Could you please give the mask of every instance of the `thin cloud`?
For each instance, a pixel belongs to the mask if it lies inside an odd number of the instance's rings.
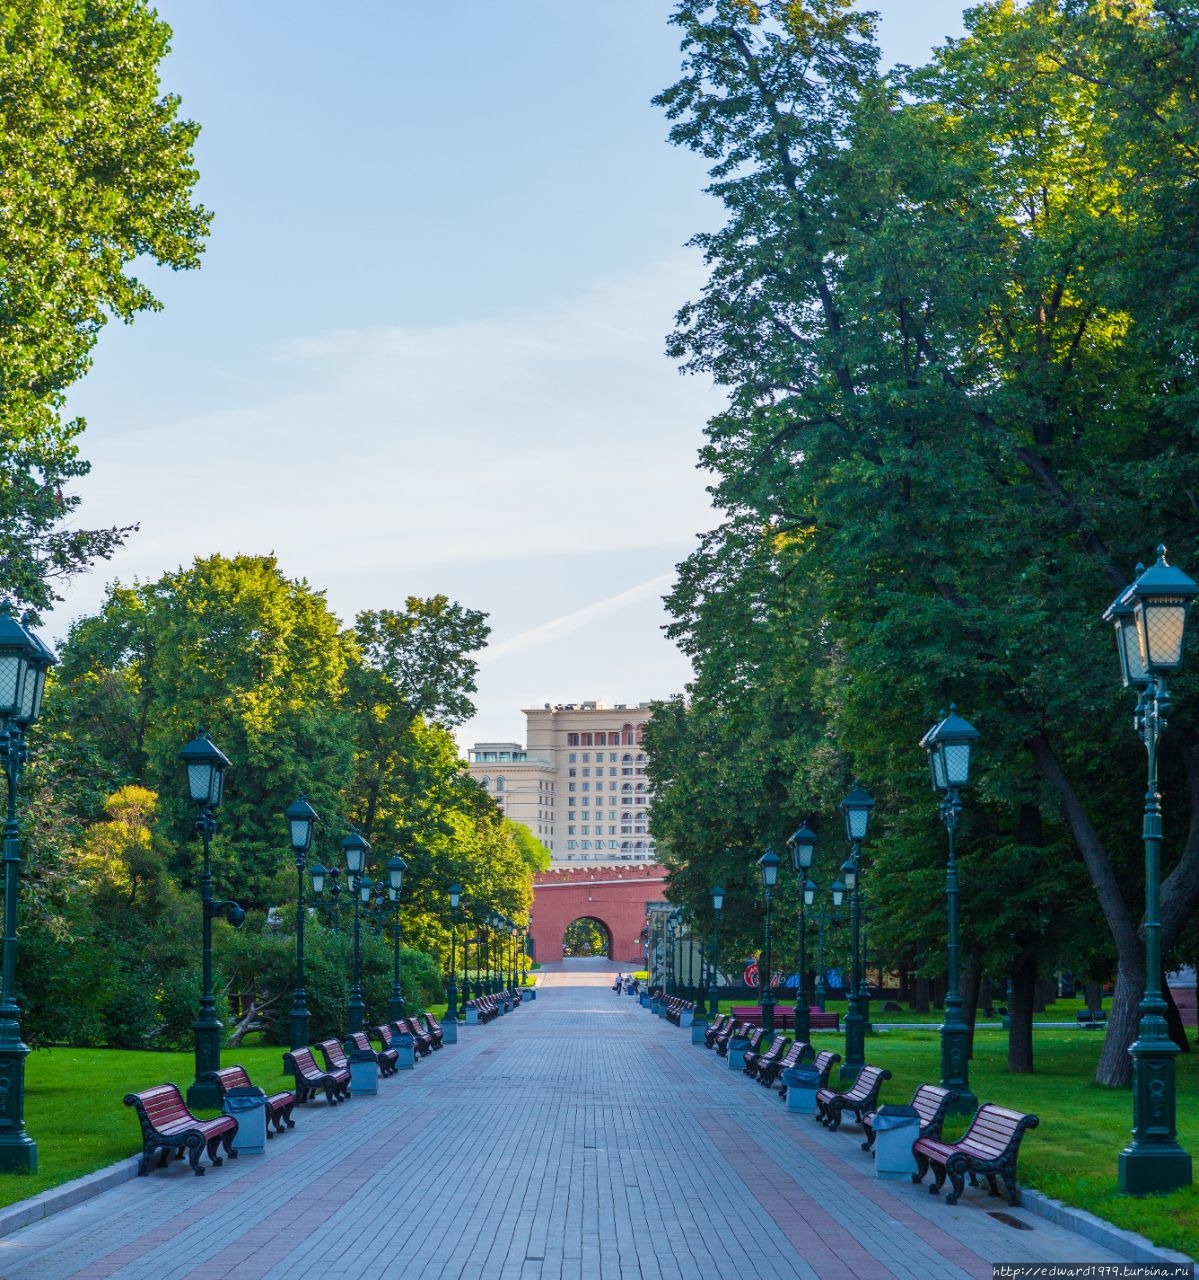
[[[673,582],[674,574],[669,571],[617,594],[520,633],[484,650],[479,659],[480,667],[486,666],[499,659],[555,642],[601,617],[617,612],[631,604],[668,587]]]

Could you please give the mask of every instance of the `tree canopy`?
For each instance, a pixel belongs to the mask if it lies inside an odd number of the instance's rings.
[[[1183,565],[1196,566],[1196,213],[1193,168],[1199,134],[1194,55],[1199,17],[1193,4],[995,0],[967,11],[967,35],[940,48],[927,66],[880,73],[872,19],[843,0],[683,2],[673,12],[683,37],[683,78],[660,96],[675,141],[706,156],[727,222],[695,237],[709,267],[702,295],[680,309],[668,349],[688,369],[728,389],[728,408],[710,422],[702,454],[724,522],[681,567],[670,601],[675,634],[697,663],[690,709],[673,708],[650,730],[654,771],[687,753],[663,740],[680,734],[695,753],[695,793],[723,784],[743,844],[785,837],[797,813],[829,814],[839,790],[858,772],[879,799],[871,876],[874,916],[897,947],[914,948],[940,931],[928,912],[944,849],[917,741],[952,700],[982,731],[961,843],[970,947],[1016,979],[1015,1022],[1026,1027],[1036,971],[1095,950],[1086,919],[1101,912],[1118,972],[1117,996],[1099,1078],[1123,1080],[1142,977],[1138,822],[1144,771],[1101,613],[1160,539]],[[1171,944],[1199,899],[1199,772],[1189,678],[1181,680],[1170,744],[1165,939]],[[687,840],[666,773],[657,775],[656,829],[684,871]]]

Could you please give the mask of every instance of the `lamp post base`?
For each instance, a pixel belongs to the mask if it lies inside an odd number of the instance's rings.
[[[403,996],[394,996],[389,999],[388,1006],[388,1012],[389,1020],[393,1022],[406,1017],[406,1008]]]
[[[290,1014],[290,1046],[292,1050],[309,1046],[310,1016],[309,1009],[305,1008],[293,1008]]]
[[[856,1007],[852,1007],[845,1017],[845,1059],[838,1072],[839,1081],[843,1083],[852,1083],[856,1080],[864,1064],[864,1049],[865,1019]]]
[[[1192,1156],[1175,1144],[1167,1146],[1147,1145],[1139,1147],[1134,1143],[1120,1153],[1118,1161],[1118,1185],[1120,1193],[1136,1196],[1167,1193],[1192,1184]]]
[[[0,1172],[37,1171],[37,1145],[24,1130],[24,1065],[30,1049],[20,1041],[18,1034],[15,1045],[11,1041],[0,1049],[0,1078],[7,1081],[8,1087],[0,1098],[0,1120],[6,1131],[0,1135]]]
[[[195,1079],[187,1091],[186,1099],[189,1110],[220,1110],[222,1105],[221,1096],[214,1081],[203,1078],[206,1072],[220,1070],[220,1048],[223,1025],[219,1020],[199,1020],[193,1026],[195,1041]]]
[[[364,1004],[360,997],[352,997],[347,1006],[347,1028],[350,1033],[361,1032],[364,1028]]]
[[[968,1074],[968,1045],[969,1029],[967,1023],[956,1020],[944,1023],[940,1028],[941,1046],[941,1087],[958,1092],[958,1099],[947,1108],[948,1114],[972,1116],[978,1107],[978,1100],[969,1087]]]

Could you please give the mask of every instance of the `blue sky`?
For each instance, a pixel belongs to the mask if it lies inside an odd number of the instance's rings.
[[[695,460],[705,420],[721,403],[712,388],[677,373],[662,352],[674,311],[701,287],[701,266],[684,242],[719,219],[699,160],[666,144],[666,124],[649,99],[676,78],[680,60],[668,3],[648,0],[533,0],[436,5],[394,0],[333,7],[310,0],[160,0],[158,10],[175,32],[163,83],[204,128],[197,149],[201,198],[216,214],[211,240],[198,273],[147,272],[166,308],[102,335],[93,372],[71,393],[70,409],[89,419],[83,450],[94,471],[81,487],[88,523],[141,521],[141,530],[110,564],[76,584],[47,627],[61,636],[70,617],[97,608],[107,581],[145,579],[212,552],[276,552],[284,571],[324,589],[340,618],[439,591],[491,614],[493,648],[483,656],[476,716],[459,740],[521,737],[520,706],[587,699],[632,703],[681,691],[689,669],[660,633],[671,572],[712,518]],[[962,24],[957,0],[875,0],[885,58],[916,63]]]

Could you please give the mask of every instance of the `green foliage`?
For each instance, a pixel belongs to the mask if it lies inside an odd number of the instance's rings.
[[[178,118],[179,100],[159,89],[158,68],[168,49],[169,30],[143,0],[7,0],[3,10],[4,43],[0,48],[0,172],[4,175],[0,243],[0,502],[0,575],[8,592],[38,608],[58,598],[52,583],[111,555],[128,529],[63,529],[62,523],[80,501],[64,489],[89,469],[77,451],[83,421],[62,421],[63,391],[86,371],[98,333],[112,315],[126,321],[159,305],[145,284],[128,270],[135,260],[149,258],[176,269],[196,267],[210,216],[191,199],[197,178],[192,156],[198,126]]]
[[[683,30],[683,78],[660,97],[675,142],[705,155],[728,221],[696,238],[710,269],[702,296],[681,308],[669,349],[685,366],[728,389],[728,409],[711,421],[703,454],[725,520],[683,565],[671,597],[672,633],[696,664],[689,706],[658,707],[647,738],[656,784],[655,833],[667,848],[673,896],[703,919],[710,882],[726,883],[732,938],[747,941],[755,912],[752,860],[803,815],[826,816],[855,772],[879,800],[866,882],[879,940],[897,965],[940,952],[943,841],[917,741],[951,700],[983,730],[960,839],[966,946],[998,969],[1119,964],[1118,1007],[1128,1009],[1140,990],[1138,794],[1145,774],[1100,613],[1160,537],[1183,565],[1199,563],[1195,516],[1199,327],[1195,323],[1194,159],[1199,153],[1199,101],[1193,56],[1199,19],[1188,9],[1048,0],[980,4],[967,13],[968,36],[941,49],[927,67],[879,74],[870,21],[839,3],[681,0],[672,19]],[[1199,901],[1199,825],[1191,821],[1199,683],[1181,678],[1163,786],[1169,795],[1163,936],[1174,939]],[[844,847],[827,818],[821,837],[822,893]],[[1128,1071],[1120,1024],[1099,1071],[1110,1083]],[[1096,903],[1111,938],[1096,948]]]

